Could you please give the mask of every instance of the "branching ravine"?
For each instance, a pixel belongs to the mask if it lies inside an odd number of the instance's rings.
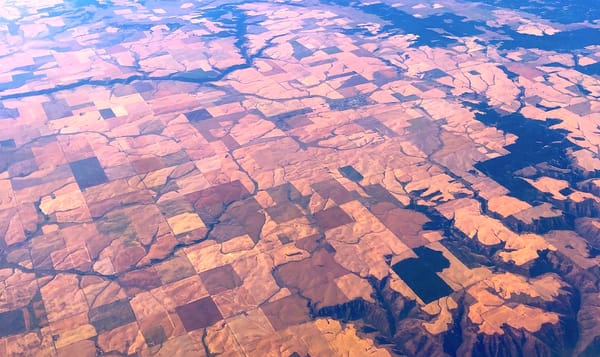
[[[142,70],[140,63],[139,55],[134,52],[135,66],[132,67],[138,73],[133,75],[121,78],[103,79],[94,79],[91,77],[84,78],[77,81],[65,84],[61,84],[48,88],[0,95],[0,101],[10,99],[21,99],[36,96],[53,94],[62,91],[75,89],[85,86],[97,86],[109,88],[117,84],[121,84],[128,85],[135,81],[169,81],[202,84],[217,82],[224,79],[232,73],[236,71],[252,67],[256,58],[261,58],[264,52],[273,46],[273,42],[279,38],[285,36],[285,34],[276,35],[266,41],[265,45],[257,50],[255,54],[251,55],[247,53],[247,38],[245,32],[246,23],[248,19],[243,15],[235,27],[236,33],[236,39],[235,44],[244,60],[243,64],[236,64],[222,70],[213,73],[207,72],[206,77],[201,79],[191,77],[186,77],[184,73],[175,73],[163,76],[152,76],[149,72]],[[231,5],[220,5],[222,6],[231,7]]]

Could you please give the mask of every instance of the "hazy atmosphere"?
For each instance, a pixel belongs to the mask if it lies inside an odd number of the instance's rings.
[[[173,1],[0,0],[0,356],[328,357],[333,356],[600,356],[600,4],[596,1],[443,0]]]

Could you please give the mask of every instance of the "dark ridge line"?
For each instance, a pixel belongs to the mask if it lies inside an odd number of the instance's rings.
[[[108,87],[117,84],[129,84],[135,81],[173,81],[193,83],[202,84],[220,80],[221,79],[235,69],[230,70],[232,71],[222,72],[220,75],[213,78],[197,79],[182,77],[176,77],[174,78],[170,76],[154,77],[149,77],[141,75],[136,75],[125,78],[118,78],[106,80],[97,80],[85,79],[72,83],[57,86],[50,88],[4,95],[0,96],[0,100],[17,99],[35,96],[51,94],[65,90],[73,89],[85,86],[99,86]]]

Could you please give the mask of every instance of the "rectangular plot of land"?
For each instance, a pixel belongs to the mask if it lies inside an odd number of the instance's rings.
[[[100,109],[99,112],[103,119],[108,119],[115,118],[116,116],[114,112],[110,108],[106,108],[104,109]]]
[[[303,323],[310,320],[309,311],[307,307],[307,302],[297,295],[291,295],[282,299],[265,304],[262,309],[266,317],[268,318],[275,330],[279,331],[291,326]]]
[[[208,327],[223,319],[221,314],[211,297],[206,297],[182,306],[177,307],[176,311],[180,318],[187,332],[190,331]]]
[[[352,194],[346,190],[347,189],[337,181],[333,179],[324,181],[318,182],[311,185],[314,190],[324,199],[330,199],[334,200],[338,204],[342,204],[351,201],[353,198]]]
[[[302,58],[308,57],[312,55],[312,51],[303,45],[296,41],[290,41],[291,46],[292,44],[293,52],[293,57],[299,60],[304,59]]]
[[[294,202],[302,205],[303,198],[302,194],[298,191],[296,187],[290,183],[287,183],[267,189],[267,191],[273,200],[278,204],[282,204],[290,202]]]
[[[352,87],[363,84],[370,82],[367,79],[360,75],[355,75],[344,81],[340,88],[347,88]]]
[[[188,120],[193,123],[205,120],[212,118],[212,116],[207,110],[203,108],[204,109],[200,109],[190,112],[186,113],[185,115]]]
[[[0,313],[0,337],[4,337],[6,336],[13,335],[25,332],[26,328],[23,311],[21,310],[14,310]]]
[[[96,329],[98,333],[111,330],[129,323],[136,320],[134,313],[128,301],[126,300],[121,300],[92,309],[89,313],[90,322]]]
[[[313,110],[310,108],[301,108],[303,109],[298,109],[287,112],[286,112],[269,117],[269,120],[274,121],[272,122],[283,121],[288,120],[297,116],[305,115],[311,113]]]
[[[0,103],[0,119],[13,119],[18,117],[19,115],[19,111],[16,109],[11,108],[7,108],[3,107]]]
[[[69,163],[74,176],[81,190],[85,190],[86,188],[102,184],[108,182],[108,179],[104,171],[96,157],[89,158]]]
[[[295,205],[289,202],[287,203],[279,204],[275,206],[265,209],[271,218],[277,223],[282,223],[301,217],[303,214],[299,208]]]
[[[355,221],[352,218],[338,206],[336,206],[331,208],[315,213],[315,218],[319,227],[320,227],[324,230],[329,230]]]
[[[341,174],[347,178],[353,181],[357,182],[361,181],[364,177],[353,167],[348,165],[348,166],[341,167],[338,169]]]
[[[409,258],[398,263],[392,267],[393,270],[426,304],[448,295],[453,292],[449,285],[444,281],[433,271],[430,268],[422,259]]]
[[[215,295],[228,290],[233,289],[241,285],[242,281],[231,265],[225,265],[200,273],[201,279],[208,292],[212,295]]]
[[[42,104],[47,117],[49,120],[53,120],[71,116],[73,115],[71,109],[65,100],[61,99],[62,100],[56,100],[51,102],[47,102]]]
[[[372,117],[366,118],[361,118],[355,121],[355,123],[361,126],[367,130],[373,130],[382,135],[389,137],[396,137],[397,135],[395,132],[378,120]]]
[[[8,140],[4,140],[0,141],[0,148],[16,148],[16,144],[14,140],[12,139],[6,139]]]

